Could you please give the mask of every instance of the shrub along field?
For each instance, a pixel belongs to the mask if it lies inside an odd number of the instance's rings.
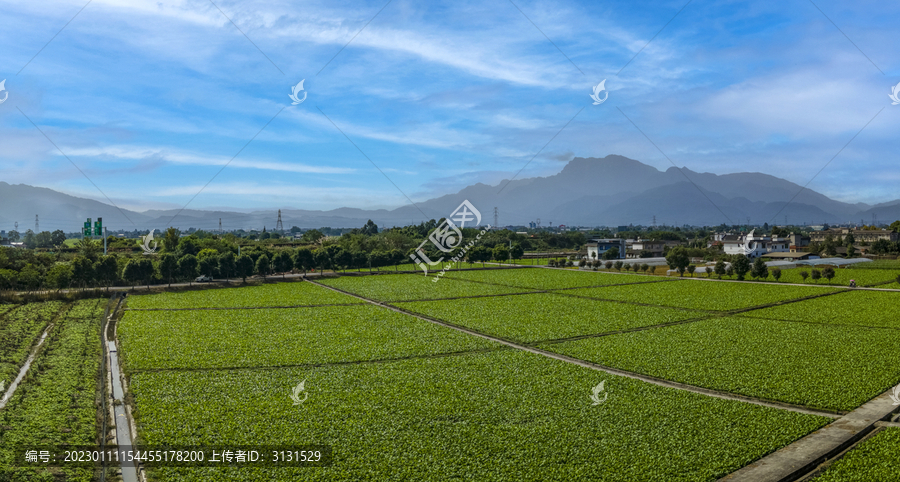
[[[698,386],[750,396],[837,411],[852,410],[898,382],[897,367],[900,363],[900,353],[897,349],[896,332],[888,329],[859,329],[852,327],[795,323],[738,317],[726,317],[657,329],[543,346],[548,350],[613,367]]]
[[[362,303],[364,302],[307,282],[298,281],[267,284],[237,289],[227,288],[165,293],[130,297],[128,305],[131,309],[154,308],[191,308],[292,306],[349,303]]]
[[[334,462],[331,467],[294,469],[159,469],[152,472],[163,480],[222,480],[249,481],[326,480],[506,480],[510,481],[633,480],[695,481],[716,479],[828,423],[828,419],[668,389],[513,350],[389,363],[328,366],[313,370],[290,368],[265,371],[238,370],[140,373],[131,377],[140,436],[148,443],[201,444],[232,443],[257,444],[325,444],[333,446]],[[591,388],[604,380],[610,397],[602,405],[591,405]],[[289,397],[293,386],[304,380],[309,399],[296,407]]]
[[[14,449],[47,444],[96,445],[98,441],[97,410],[95,403],[102,352],[100,332],[105,300],[83,300],[75,303],[71,309],[57,320],[45,343],[16,392],[0,414],[0,425],[3,429],[0,441],[0,480],[16,482],[39,480],[93,481],[94,469],[65,467],[52,470],[17,467],[11,463]]]
[[[900,270],[871,269],[849,268],[834,268],[835,274],[834,278],[830,281],[824,278],[816,281],[810,276],[803,280],[801,272],[811,273],[813,268],[821,271],[824,267],[799,267],[783,270],[780,278],[781,282],[825,285],[848,286],[851,279],[859,286],[878,285],[879,288],[897,288],[896,278],[900,274]],[[774,281],[771,275],[767,281]],[[885,282],[893,282],[884,285]]]
[[[614,331],[637,327],[666,323],[705,316],[703,312],[641,306],[612,302],[603,302],[549,293],[424,302],[397,303],[400,308],[473,329],[477,331],[521,342],[530,342]]]
[[[675,282],[571,290],[566,293],[601,299],[637,302],[655,305],[704,310],[729,311],[837,291],[833,288],[801,287],[727,282],[679,280]]]

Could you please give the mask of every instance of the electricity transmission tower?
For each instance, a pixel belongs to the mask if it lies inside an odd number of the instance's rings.
[[[34,232],[37,234],[38,233],[40,233],[39,226],[39,221],[38,216],[36,213],[35,220],[35,228]]]
[[[498,207],[494,207],[493,213],[494,219],[494,226],[496,229],[499,225],[498,221],[499,215]]]
[[[275,231],[279,233],[279,234],[283,234],[283,227],[281,214],[281,210],[279,208],[278,213],[277,221]]]

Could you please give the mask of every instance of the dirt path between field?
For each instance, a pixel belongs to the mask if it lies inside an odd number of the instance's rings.
[[[678,389],[723,399],[731,400],[807,414],[835,418],[840,418],[844,413],[812,409],[807,407],[712,390],[680,383],[593,363],[541,349],[483,333],[468,328],[416,313],[385,303],[373,300],[336,288],[309,280],[310,282],[318,285],[393,311],[415,317],[422,320],[523,351],[614,375],[626,377],[669,388]]]

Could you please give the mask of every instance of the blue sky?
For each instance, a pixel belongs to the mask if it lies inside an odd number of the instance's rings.
[[[900,82],[900,50],[896,47],[900,4],[893,2],[801,0],[782,2],[693,1],[673,20],[685,1],[588,2],[496,1],[459,2],[367,1],[180,1],[94,0],[41,52],[41,48],[87,3],[83,1],[0,2],[0,75],[10,96],[0,107],[2,181],[35,185],[105,201],[91,181],[120,206],[136,210],[189,207],[332,209],[337,207],[392,208],[409,202],[392,182],[415,202],[449,193],[476,182],[495,184],[516,174],[556,133],[560,132],[518,177],[555,175],[571,157],[626,156],[665,170],[671,163],[622,114],[626,114],[675,164],[702,172],[766,172],[804,185],[840,151],[809,187],[841,201],[874,203],[897,199],[900,106],[890,105],[890,88]],[[605,78],[609,99],[601,105],[591,105],[591,88]],[[303,78],[307,101],[293,107],[287,94]],[[23,112],[86,174],[90,182],[30,123]],[[231,163],[200,192],[232,157]],[[216,7],[233,20],[249,41]]]

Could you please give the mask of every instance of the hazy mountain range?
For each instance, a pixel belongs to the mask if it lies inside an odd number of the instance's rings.
[[[451,194],[390,210],[369,210],[347,207],[326,211],[282,209],[283,227],[360,227],[370,218],[380,226],[404,225],[449,215],[466,198],[482,213],[482,224],[492,224],[494,207],[498,208],[500,225],[525,225],[540,218],[542,226],[566,224],[584,226],[651,225],[655,215],[657,224],[680,225],[745,224],[749,218],[751,224],[784,224],[807,224],[859,222],[871,223],[873,212],[881,223],[900,219],[900,199],[876,205],[843,203],[780,178],[763,173],[740,173],[719,175],[672,168],[663,171],[617,154],[603,158],[574,158],[556,175],[502,182],[496,187],[478,183]],[[241,213],[236,210],[184,210],[173,219],[178,210],[121,211],[115,207],[98,201],[75,197],[45,188],[0,182],[0,229],[9,231],[18,220],[20,233],[33,228],[35,214],[40,215],[40,230],[78,231],[86,218],[102,217],[109,230],[160,229],[170,226],[181,228],[218,229],[220,217],[224,230],[275,228],[278,208]]]

